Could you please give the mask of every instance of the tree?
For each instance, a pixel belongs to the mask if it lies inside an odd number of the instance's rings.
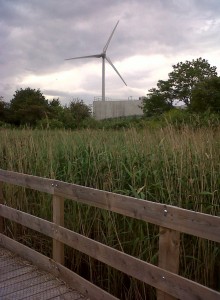
[[[72,101],[71,100],[69,107],[71,113],[75,121],[78,123],[82,121],[87,118],[91,117],[91,108],[84,103],[83,100],[76,99]]]
[[[173,106],[171,102],[167,101],[166,96],[159,92],[159,90],[155,89],[151,89],[150,92],[144,100],[143,103],[143,111],[145,116],[148,117],[156,116],[161,114],[171,109],[172,109]]]
[[[215,112],[219,113],[220,111],[220,77],[211,77],[213,78],[208,78],[205,80],[197,84],[192,91],[192,97],[190,105],[190,109],[195,112],[204,112],[208,110],[211,112]]]
[[[192,92],[194,88],[197,84],[206,80],[210,78],[217,77],[216,67],[209,64],[207,60],[200,58],[190,61],[186,61],[185,63],[181,62],[176,65],[173,65],[173,71],[168,74],[168,81],[159,80],[157,84],[157,88],[150,89],[149,93],[143,102],[143,111],[146,116],[152,115],[159,114],[173,107],[175,101],[181,101],[185,103],[185,105],[189,107],[192,99]]]
[[[49,107],[49,118],[51,119],[55,119],[59,120],[61,117],[63,112],[63,108],[64,109],[59,100],[59,98],[55,99],[55,97],[53,100],[48,103]]]
[[[1,95],[0,100],[0,122],[4,122],[2,123],[6,122],[7,123],[9,119],[9,103],[5,102],[3,97]]]
[[[64,128],[64,122],[66,122],[66,121],[63,115],[64,115],[64,108],[61,104],[58,97],[57,99],[54,98],[53,100],[49,101],[48,102],[48,112],[43,119],[42,119],[37,122],[37,126],[38,128],[51,129]]]
[[[12,117],[12,122],[16,125],[24,125],[26,124],[30,126],[35,126],[38,121],[46,117],[47,117],[49,110],[48,102],[43,95],[39,89],[37,90],[29,88],[24,89],[16,90],[15,95],[14,93],[13,98],[10,103],[10,109]]]
[[[53,107],[58,113],[59,117],[55,119],[63,123],[65,128],[75,129],[81,126],[82,122],[86,119],[91,117],[91,111],[90,107],[86,105],[83,101],[84,100],[75,99],[70,102],[70,104],[63,107],[61,112],[58,103],[53,102]]]
[[[157,84],[158,89],[158,93],[163,96],[166,101],[169,105],[173,107],[173,106],[175,99],[175,91],[172,82],[169,80],[165,81],[163,80],[159,80]],[[149,90],[150,92],[152,91],[150,90]]]
[[[0,121],[4,121],[5,115],[5,103],[2,96],[0,98]]]
[[[181,62],[176,65],[173,65],[173,71],[169,75],[169,83],[173,88],[173,95],[176,100],[184,102],[188,107],[190,103],[192,95],[192,91],[196,84],[208,78],[217,77],[216,66],[211,67],[207,60],[200,58],[191,61],[186,61],[185,63]]]

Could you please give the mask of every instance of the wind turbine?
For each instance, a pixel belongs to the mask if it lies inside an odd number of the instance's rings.
[[[85,58],[102,58],[102,101],[105,101],[105,60],[109,61],[108,62],[112,67],[124,83],[127,87],[127,85],[122,77],[116,68],[111,61],[109,57],[106,56],[106,53],[111,40],[115,31],[117,26],[118,26],[119,21],[118,21],[115,26],[106,44],[103,49],[103,52],[99,54],[85,56],[70,58],[64,60],[69,60]]]

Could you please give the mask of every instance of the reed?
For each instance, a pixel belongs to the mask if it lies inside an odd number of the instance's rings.
[[[185,208],[214,215],[219,215],[220,153],[220,129],[205,128],[194,130],[186,126],[178,130],[169,125],[162,129],[131,129],[116,131],[107,130],[53,131],[0,129],[0,168],[45,177],[56,179],[158,202],[174,205]],[[108,245],[157,265],[158,253],[158,228],[150,224],[91,207],[66,200],[65,205],[65,226],[75,231]],[[71,268],[105,289],[123,299],[155,299],[155,290],[78,252],[66,247],[65,251],[66,263]],[[217,288],[216,270],[220,255],[220,247],[216,243],[182,234],[181,241],[180,274],[213,288]],[[9,205],[18,208],[46,219],[51,220],[51,199],[48,195],[16,187],[6,186],[5,193]],[[31,231],[7,222],[6,227],[7,233],[50,256],[51,241],[42,236],[31,236]]]

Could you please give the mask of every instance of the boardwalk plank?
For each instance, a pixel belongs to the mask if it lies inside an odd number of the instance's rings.
[[[0,269],[3,270],[3,268],[12,264],[14,264],[14,262],[15,260],[8,257],[3,257],[5,258],[0,258]]]
[[[21,262],[15,263],[17,262],[12,262],[14,263],[10,264],[5,268],[1,270],[1,273],[4,274],[9,273],[14,270],[17,270],[19,274],[19,270],[26,267],[26,265],[23,265],[19,263]]]
[[[0,283],[10,278],[14,278],[24,274],[32,272],[36,270],[38,268],[31,266],[27,266],[25,267],[20,269],[18,274],[18,270],[15,270],[4,274],[0,274]]]
[[[54,288],[47,289],[47,290],[36,294],[31,296],[31,299],[34,300],[42,300],[40,299],[47,300],[52,299],[54,300],[55,297],[59,299],[66,299],[61,297],[66,293],[67,289],[65,285],[63,285],[58,288],[54,289]],[[82,296],[77,292],[71,292],[71,300],[85,299],[86,298]],[[29,299],[28,297],[27,299]]]
[[[9,300],[13,299],[14,300],[30,299],[33,300],[45,300],[54,299],[67,300],[72,299],[70,300],[88,299],[77,291],[69,288],[63,281],[59,280],[53,275],[44,271],[40,270],[29,262],[20,258],[21,257],[16,256],[9,251],[1,247],[0,248],[0,299]]]
[[[92,299],[105,300],[113,300],[119,299],[98,287],[82,277],[60,264],[47,257],[36,251],[0,233],[0,245],[21,256],[24,257],[40,268],[54,275],[55,276],[60,278],[66,282],[73,290],[77,290],[82,294],[88,297],[92,300]]]
[[[73,295],[72,292],[68,292],[64,294],[53,298],[51,299],[56,300],[79,300],[84,299],[83,296],[80,295],[76,293],[76,294],[73,299]]]
[[[40,293],[44,295],[45,293],[45,296],[48,290],[52,291],[60,286],[59,285],[56,281],[57,280],[51,280],[49,281],[43,282],[39,284],[34,285],[29,287],[23,288],[23,286],[20,287],[20,290],[14,292],[8,291],[10,292],[4,295],[5,297],[10,296],[12,300],[13,299],[19,300],[27,298],[29,299],[32,298],[32,300],[34,296]],[[45,298],[44,296],[40,299],[44,298],[43,299]]]
[[[23,280],[12,284],[10,279],[5,282],[6,283],[2,288],[0,291],[0,294],[1,296],[16,292],[21,290],[21,288],[24,289],[35,286],[53,279],[53,276],[49,274],[31,273],[31,278],[29,273],[29,276],[25,281]],[[23,277],[22,279],[24,279]]]
[[[30,274],[28,273],[32,272],[32,278],[38,277],[41,276],[41,273],[36,271],[37,272],[33,272],[32,270],[29,272],[13,278],[10,278],[10,280],[4,281],[3,280],[0,284],[0,289],[4,287],[5,289],[8,286],[17,284],[18,283],[20,284],[21,282],[25,282],[30,278]]]

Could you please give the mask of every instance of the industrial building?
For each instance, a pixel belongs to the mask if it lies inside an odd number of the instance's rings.
[[[104,119],[115,118],[131,116],[141,116],[143,115],[143,111],[141,107],[142,105],[142,98],[138,99],[140,100],[126,100],[108,101],[93,101],[93,115],[96,120],[100,120]]]

